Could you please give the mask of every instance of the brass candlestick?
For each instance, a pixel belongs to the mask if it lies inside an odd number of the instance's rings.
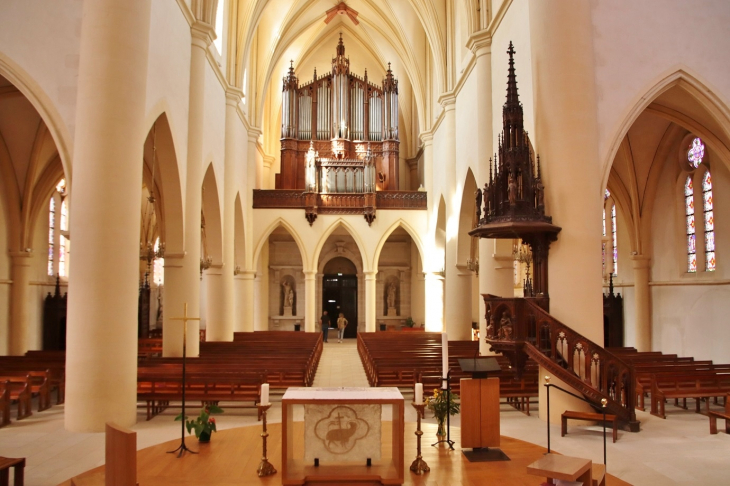
[[[271,475],[277,472],[271,463],[267,460],[267,438],[269,435],[267,431],[267,421],[266,423],[267,410],[271,407],[271,403],[263,405],[259,403],[257,406],[259,415],[263,420],[263,430],[261,434],[263,441],[263,457],[257,469],[257,473],[259,477]]]
[[[429,472],[430,468],[422,458],[421,451],[421,437],[423,433],[421,429],[421,419],[424,415],[425,403],[418,404],[414,402],[412,402],[413,407],[417,410],[417,429],[415,432],[417,439],[417,457],[410,466],[410,470],[416,474],[420,475]]]

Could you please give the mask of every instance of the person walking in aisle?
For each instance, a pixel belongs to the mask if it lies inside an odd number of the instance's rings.
[[[328,314],[327,310],[324,310],[319,322],[320,322],[322,330],[323,336],[323,342],[326,343],[328,342],[328,332],[330,325],[330,318]]]
[[[341,343],[343,339],[344,335],[344,331],[346,327],[348,324],[348,320],[345,318],[343,313],[339,313],[339,316],[337,320],[338,336],[338,343]]]

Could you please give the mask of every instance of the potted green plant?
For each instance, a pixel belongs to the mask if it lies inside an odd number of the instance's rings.
[[[413,328],[415,324],[415,322],[412,317],[409,316],[405,321],[405,326],[407,326],[409,328]]]
[[[187,416],[185,417],[186,421],[186,427],[189,434],[194,430],[199,442],[209,442],[211,437],[212,432],[217,431],[215,418],[210,416],[211,414],[218,413],[223,413],[223,409],[214,404],[210,404],[202,408],[199,415],[195,419],[189,420]],[[175,421],[183,420],[182,413],[175,418]]]
[[[445,422],[446,422],[447,412],[452,416],[460,413],[460,409],[459,396],[452,392],[448,394],[448,402],[447,400],[447,391],[436,388],[434,391],[433,395],[427,398],[427,407],[433,412],[438,424],[437,436],[445,436],[446,434]]]

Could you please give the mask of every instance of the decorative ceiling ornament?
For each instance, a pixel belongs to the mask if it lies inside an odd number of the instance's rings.
[[[350,18],[354,25],[358,25],[359,21],[357,20],[358,12],[353,9],[347,5],[344,0],[334,7],[326,11],[325,24],[329,24],[338,14],[342,15],[346,15]]]

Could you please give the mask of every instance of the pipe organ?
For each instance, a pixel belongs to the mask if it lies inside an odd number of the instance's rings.
[[[292,64],[283,82],[282,101],[281,154],[281,171],[276,176],[276,189],[300,189],[306,192],[333,193],[363,193],[385,190],[399,190],[398,83],[389,66],[381,87],[369,82],[366,70],[363,78],[350,72],[350,61],[345,56],[345,47],[340,36],[331,72],[319,77],[315,69],[312,81],[300,85]]]

